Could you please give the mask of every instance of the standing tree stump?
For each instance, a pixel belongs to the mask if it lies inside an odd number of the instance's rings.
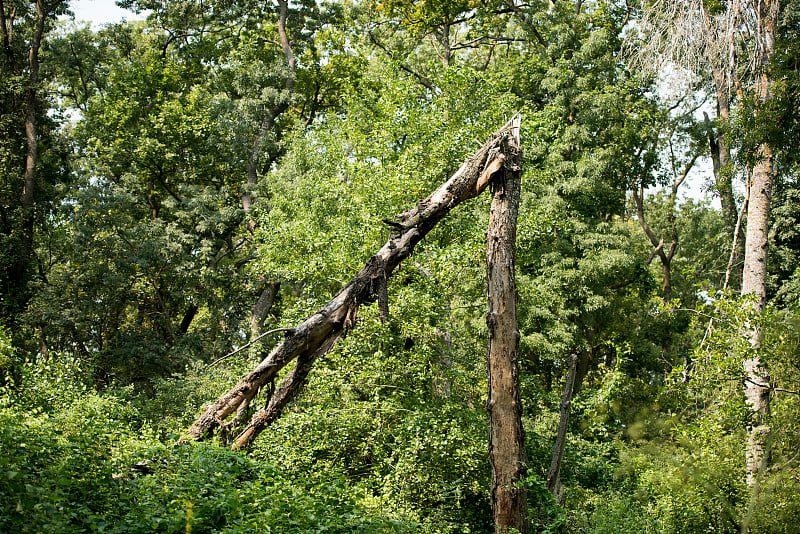
[[[496,533],[508,533],[512,528],[523,534],[528,532],[526,487],[522,484],[527,474],[527,459],[524,448],[524,432],[521,420],[522,407],[520,393],[518,361],[519,349],[519,334],[516,303],[515,267],[516,231],[521,187],[520,146],[520,116],[512,120],[513,144],[502,172],[496,174],[493,181],[494,193],[487,232],[487,298],[488,302],[487,323],[489,334],[488,363],[488,393],[487,408],[490,418],[489,451],[492,469],[491,498]]]

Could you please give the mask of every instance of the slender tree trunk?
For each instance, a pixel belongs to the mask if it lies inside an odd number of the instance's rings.
[[[744,267],[742,287],[742,295],[754,294],[753,310],[757,313],[763,310],[766,300],[766,265],[768,241],[768,218],[772,177],[772,156],[769,147],[762,147],[761,160],[753,169],[748,209]],[[769,375],[760,362],[760,352],[762,341],[762,333],[758,327],[751,327],[746,333],[750,341],[750,353],[743,363],[746,377],[744,386],[746,402],[754,414],[748,430],[748,439],[746,453],[747,485],[754,485],[759,474],[765,470],[769,463],[768,441],[770,430],[767,420],[770,410],[770,398]]]
[[[488,304],[487,323],[489,334],[488,365],[488,393],[487,408],[490,420],[489,451],[492,468],[491,500],[496,533],[507,533],[514,529],[521,533],[528,533],[526,489],[522,483],[527,475],[527,459],[524,447],[524,432],[521,421],[522,407],[520,393],[518,359],[519,353],[519,335],[516,305],[515,262],[515,240],[521,183],[519,162],[521,157],[518,151],[511,160],[511,166],[496,178],[487,234],[487,292]],[[514,135],[519,136],[519,116],[514,124]],[[517,151],[520,141],[516,136]]]
[[[730,90],[722,72],[716,70],[712,73],[715,88],[717,104],[717,117],[718,123],[716,132],[709,131],[708,136],[716,190],[719,195],[724,221],[729,234],[732,239],[737,219],[737,210],[733,193],[730,149],[725,138],[725,132],[730,120],[730,100],[729,96]]]
[[[669,254],[664,251],[664,240],[657,237],[647,222],[645,217],[643,201],[644,195],[644,188],[640,184],[638,193],[634,189],[633,196],[637,209],[638,219],[641,227],[650,241],[654,248],[650,255],[647,264],[656,256],[658,256],[662,267],[662,294],[665,301],[668,301],[671,297],[671,261],[674,251],[677,247],[677,241],[673,240]],[[678,237],[673,233],[674,240]]]
[[[288,72],[284,87],[285,95],[280,96],[278,101],[265,115],[257,132],[254,136],[252,148],[247,164],[247,179],[248,189],[243,192],[241,197],[243,209],[248,213],[251,209],[253,200],[250,188],[258,183],[258,171],[266,144],[266,137],[273,128],[276,120],[289,106],[289,99],[294,89],[296,81],[296,59],[286,29],[286,23],[288,15],[288,0],[278,0],[279,8],[278,27],[279,41],[287,63]],[[255,221],[248,221],[248,226],[251,231],[255,228]]]
[[[33,255],[34,223],[34,194],[38,161],[37,102],[37,92],[40,68],[39,55],[47,12],[43,0],[37,0],[36,5],[37,17],[33,35],[31,41],[28,60],[29,67],[28,86],[25,92],[25,129],[27,150],[26,157],[26,162],[21,200],[23,212],[23,229],[21,243],[21,254],[25,267],[29,268]]]
[[[565,386],[560,405],[560,415],[558,429],[552,458],[547,478],[547,488],[559,504],[563,502],[563,487],[560,480],[560,472],[565,446],[567,429],[571,406],[571,402],[575,380],[578,358],[576,354],[572,354],[569,359],[568,364],[568,370],[565,382]]]
[[[593,359],[593,353],[592,349],[580,351],[576,367],[576,373],[575,382],[573,386],[573,393],[577,393],[581,390],[583,381],[587,374]],[[593,343],[591,339],[587,339],[591,346]]]
[[[185,335],[188,331],[188,330],[198,311],[198,307],[193,303],[188,306],[183,318],[180,324],[179,329],[181,336]]]
[[[733,240],[737,217],[737,210],[733,190],[733,171],[731,163],[731,156],[729,144],[725,137],[726,130],[730,124],[730,116],[731,96],[735,89],[741,98],[741,87],[735,71],[734,34],[733,29],[729,27],[724,30],[713,25],[714,29],[706,25],[706,30],[709,34],[708,38],[717,41],[723,41],[729,48],[729,55],[727,69],[711,60],[710,65],[711,75],[714,85],[716,100],[717,120],[718,124],[715,133],[709,129],[708,136],[716,190],[720,197],[723,218],[729,235]],[[714,16],[709,11],[704,1],[703,6],[703,14],[706,21],[712,20]],[[739,7],[731,6],[728,11],[740,9]],[[733,19],[740,17],[739,13],[733,13]]]
[[[765,143],[760,146],[760,159],[752,170],[748,207],[744,265],[742,287],[742,295],[754,295],[753,309],[757,314],[763,310],[766,300],[767,259],[770,202],[774,169],[772,149]],[[759,475],[768,467],[770,458],[769,444],[770,428],[768,421],[770,410],[770,377],[760,361],[762,334],[759,328],[753,326],[745,333],[749,337],[751,349],[743,364],[746,376],[744,389],[746,401],[753,414],[748,430],[748,439],[746,449],[746,464],[747,484],[752,487],[756,485]],[[756,85],[756,94],[763,104],[771,98],[771,81],[768,70],[773,48],[779,2],[775,0],[761,0],[757,4],[761,32],[759,65],[762,70]]]
[[[444,217],[460,203],[478,196],[488,185],[495,173],[502,170],[513,148],[517,146],[508,127],[504,127],[464,163],[454,175],[414,208],[399,215],[399,221],[385,221],[392,229],[392,236],[351,281],[326,305],[295,328],[286,332],[285,339],[250,373],[244,377],[228,392],[207,408],[188,430],[183,439],[200,440],[209,438],[219,426],[245,402],[252,400],[262,387],[273,379],[284,366],[296,359],[297,363],[264,410],[257,412],[246,429],[236,440],[234,448],[247,448],[263,429],[277,417],[285,404],[302,383],[315,359],[322,355],[343,333],[353,327],[359,305],[377,300],[391,274],[400,262],[411,255],[416,244]]]

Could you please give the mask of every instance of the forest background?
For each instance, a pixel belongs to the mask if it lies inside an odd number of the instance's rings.
[[[799,146],[800,3],[729,0],[682,2],[494,0],[293,2],[124,0],[118,4],[147,18],[95,28],[68,23],[68,1],[0,0],[2,43],[0,90],[0,322],[0,532],[491,532],[487,443],[485,247],[489,194],[461,205],[435,227],[388,281],[388,318],[377,303],[360,307],[356,326],[317,361],[304,386],[246,453],[223,448],[243,424],[248,408],[210,442],[175,444],[200,414],[268,354],[287,332],[335,295],[392,233],[391,220],[434,189],[516,112],[522,113],[523,176],[517,242],[517,280],[529,519],[533,532],[800,532],[800,262]],[[576,371],[558,492],[547,485],[570,355],[576,355]],[[752,206],[765,207],[763,295],[741,287],[758,216]],[[720,205],[681,197],[688,172],[705,173],[708,191]],[[688,26],[697,49],[681,56],[665,42]],[[680,91],[658,90],[664,69],[686,74]],[[768,159],[766,203],[750,190]],[[766,406],[748,398],[754,385]],[[713,61],[718,44],[728,62]]]

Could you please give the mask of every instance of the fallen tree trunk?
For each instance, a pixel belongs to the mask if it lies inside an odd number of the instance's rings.
[[[208,407],[186,432],[182,441],[209,439],[228,417],[237,412],[241,413],[264,385],[273,380],[279,371],[293,360],[297,360],[296,366],[277,389],[265,408],[255,413],[247,427],[234,441],[233,448],[247,448],[263,429],[278,417],[285,404],[302,384],[315,360],[330,349],[338,338],[354,325],[359,305],[377,300],[385,302],[386,284],[394,269],[413,252],[415,245],[445,216],[460,203],[478,196],[504,166],[511,155],[518,152],[518,129],[507,125],[498,131],[476,152],[466,160],[455,174],[414,208],[399,215],[397,221],[385,221],[392,229],[391,237],[350,282],[326,305],[295,328],[288,330],[283,341],[251,372],[240,380],[233,388]]]
[[[527,475],[527,459],[524,447],[524,432],[521,419],[522,411],[518,362],[520,337],[517,317],[515,271],[516,230],[521,188],[519,116],[513,122],[514,146],[508,156],[508,164],[496,181],[487,231],[486,280],[488,310],[486,318],[488,330],[488,389],[487,410],[490,418],[489,439],[489,453],[492,469],[491,500],[496,533],[517,532],[523,534],[528,533],[527,496],[524,480]]]

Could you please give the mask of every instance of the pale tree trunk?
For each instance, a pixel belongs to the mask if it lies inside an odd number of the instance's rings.
[[[767,256],[770,201],[773,175],[773,154],[770,146],[764,142],[759,149],[760,160],[752,169],[747,218],[742,295],[754,295],[753,311],[757,313],[763,311],[766,301]],[[748,429],[748,437],[746,449],[746,471],[748,486],[755,487],[758,477],[768,468],[770,456],[769,446],[770,428],[768,421],[770,409],[770,378],[760,359],[762,333],[759,328],[751,326],[746,333],[750,341],[750,350],[744,362],[745,380],[744,386],[746,403],[753,413]],[[756,93],[762,104],[770,100],[771,82],[768,70],[773,49],[778,9],[778,2],[774,0],[762,0],[756,4],[760,34],[758,42],[761,55],[758,64],[761,70],[756,82]]]
[[[560,505],[563,501],[563,486],[560,479],[560,471],[565,448],[567,429],[571,407],[571,401],[574,387],[578,358],[576,354],[572,354],[568,361],[568,370],[565,382],[565,386],[560,405],[560,416],[554,450],[546,481],[547,488]]]
[[[496,182],[487,232],[487,296],[488,302],[487,323],[489,335],[488,362],[488,391],[487,408],[490,420],[489,451],[492,470],[491,500],[496,533],[507,533],[513,530],[524,534],[528,532],[526,488],[523,483],[527,473],[527,459],[524,447],[524,432],[521,421],[522,407],[520,391],[518,359],[519,355],[519,334],[516,304],[515,263],[515,242],[521,183],[520,179],[519,124],[518,116],[513,124],[517,153],[512,152],[511,165],[504,170]]]
[[[262,430],[279,416],[286,403],[302,384],[315,360],[326,352],[342,334],[354,326],[359,305],[377,300],[385,302],[387,280],[400,262],[411,255],[416,244],[444,217],[460,203],[477,196],[484,190],[497,172],[502,170],[516,142],[508,127],[504,127],[464,163],[454,175],[414,208],[399,215],[399,221],[384,221],[392,227],[392,236],[350,282],[326,305],[298,326],[286,332],[284,340],[250,373],[244,377],[229,391],[208,407],[187,431],[182,440],[202,440],[211,437],[227,418],[252,400],[263,386],[274,379],[279,371],[293,360],[297,360],[296,366],[277,389],[265,408],[257,412],[243,432],[236,438],[233,447],[238,449],[248,447]]]
[[[766,299],[766,265],[768,241],[768,220],[772,175],[772,155],[768,147],[762,147],[761,160],[753,169],[748,208],[742,295],[754,294],[753,311],[758,313],[763,310]],[[744,362],[745,380],[744,388],[746,401],[753,414],[748,430],[748,438],[746,450],[746,461],[747,483],[751,486],[756,483],[758,475],[765,470],[769,462],[769,454],[768,441],[770,430],[767,420],[770,410],[770,398],[769,375],[762,365],[760,359],[762,333],[758,327],[750,327],[745,334],[750,339],[750,351]]]

